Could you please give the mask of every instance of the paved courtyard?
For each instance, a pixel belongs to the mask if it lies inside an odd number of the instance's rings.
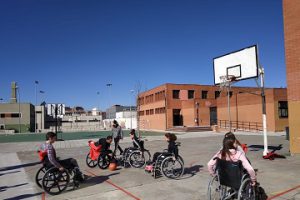
[[[183,133],[178,136],[178,141],[182,144],[179,151],[185,162],[185,174],[178,180],[171,180],[163,177],[155,179],[149,174],[146,174],[143,169],[126,168],[118,167],[117,171],[102,170],[97,167],[92,169],[87,167],[85,163],[85,158],[89,149],[87,144],[87,140],[80,140],[62,141],[55,144],[58,156],[62,158],[73,157],[77,159],[81,168],[85,174],[89,176],[88,180],[79,188],[75,190],[70,189],[57,196],[52,196],[43,193],[43,191],[35,185],[34,177],[41,164],[38,163],[38,156],[36,150],[40,142],[8,143],[4,143],[0,144],[0,199],[100,199],[104,200],[115,199],[128,200],[132,199],[159,200],[171,199],[176,200],[206,200],[206,195],[207,185],[210,177],[207,171],[206,165],[209,160],[221,146],[221,142],[223,137],[223,133],[207,132],[201,132],[197,133]],[[276,159],[272,161],[262,159],[262,154],[263,146],[262,135],[258,133],[242,133],[237,133],[238,139],[250,147],[247,156],[251,161],[253,166],[258,169],[258,180],[269,195],[269,199],[300,199],[300,156],[289,156],[289,144],[282,133],[270,134],[269,138],[269,150],[276,149],[276,153],[286,156],[286,159]],[[151,154],[166,148],[167,144],[164,140],[163,136],[146,136],[145,147],[150,150]],[[129,138],[125,138],[120,146],[125,147],[131,145]]]

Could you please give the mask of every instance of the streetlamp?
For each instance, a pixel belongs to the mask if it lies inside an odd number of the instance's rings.
[[[40,131],[42,131],[43,125],[43,117],[45,109],[44,108],[44,103],[41,103],[40,106],[40,110],[41,108],[40,113],[41,117],[40,118]],[[39,91],[40,94],[44,94],[46,92],[42,90]]]
[[[98,101],[99,105],[99,114],[100,112],[100,93],[101,92],[97,91],[97,94],[99,102]]]
[[[36,111],[37,103],[37,95],[38,91],[37,93],[39,81],[35,80],[35,127],[34,125],[35,128],[34,129],[36,134],[37,126],[37,115]]]
[[[38,87],[39,81],[36,80],[35,83],[35,105],[37,105],[37,92],[38,94],[37,90],[38,92]]]
[[[101,92],[97,91],[98,99],[99,97],[99,103],[98,101],[99,105],[99,130],[101,126],[100,127],[101,122],[100,113],[100,93]]]
[[[21,133],[21,119],[20,104],[20,88],[17,84],[16,88],[18,97],[18,105],[19,119],[18,118],[19,123],[18,127],[19,129],[19,133]]]
[[[130,118],[131,118],[131,120],[130,120],[130,129],[132,129],[132,105],[131,105],[132,102],[131,102],[131,100],[130,100]],[[131,93],[131,95],[134,95],[135,90],[130,90]],[[130,98],[130,99],[132,99]]]
[[[108,117],[110,120],[111,116],[110,109],[111,101],[110,103],[111,98],[110,100],[111,94],[111,89],[109,89],[113,86],[112,85],[111,83],[107,83],[106,85],[108,88],[108,102],[109,106],[108,104],[109,110],[108,108],[109,112],[109,117]]]

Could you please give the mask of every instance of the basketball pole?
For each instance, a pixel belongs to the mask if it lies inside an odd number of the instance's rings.
[[[229,132],[231,132],[232,128],[231,116],[230,103],[230,91],[231,85],[230,81],[228,81],[227,92],[227,102],[228,106],[227,104],[228,109],[228,113],[229,117],[228,115],[229,119]]]
[[[260,66],[259,65],[259,70],[261,85],[260,84],[261,88],[262,106],[262,111],[263,129],[264,147],[263,156],[266,156],[268,153],[268,147],[267,132],[267,128],[266,111],[266,101],[264,87],[264,69]]]

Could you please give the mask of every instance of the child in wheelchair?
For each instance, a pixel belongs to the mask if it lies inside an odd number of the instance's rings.
[[[175,155],[175,159],[177,159],[178,155],[178,148],[175,142],[177,139],[176,135],[171,133],[166,133],[165,136],[165,138],[168,143],[168,149],[167,149],[163,152],[156,152],[153,156],[152,162],[148,162],[147,165],[154,165],[157,159],[160,155],[168,156],[171,155]]]
[[[249,175],[251,180],[251,185],[255,187],[256,181],[256,176],[255,172],[253,168],[247,159],[244,152],[237,150],[236,144],[236,140],[232,137],[224,137],[223,142],[223,148],[215,154],[207,164],[209,173],[213,176],[217,175],[216,174],[216,170],[217,160],[219,159],[229,161],[236,162],[240,161],[243,167]]]
[[[133,143],[133,147],[134,149],[138,149],[142,151],[144,150],[144,141],[141,140],[136,136],[135,129],[131,129],[130,134],[130,138],[132,139]]]
[[[70,158],[62,160],[60,160],[56,157],[56,153],[55,149],[52,144],[56,141],[57,137],[55,133],[53,132],[48,132],[46,135],[46,141],[45,143],[41,145],[40,150],[41,152],[45,152],[45,156],[44,157],[43,162],[46,167],[47,168],[51,168],[49,167],[53,166],[59,169],[59,171],[63,171],[66,169],[73,172],[74,174],[74,178],[73,176],[74,181],[84,182],[84,176],[82,172],[80,171],[79,166],[77,162],[74,158]]]
[[[243,153],[247,153],[248,149],[247,145],[245,144],[240,143],[240,141],[235,137],[234,133],[230,132],[228,132],[224,135],[225,139],[226,137],[229,138],[233,138],[231,139],[235,140],[234,146],[235,146],[237,150],[243,152]]]
[[[101,146],[100,156],[102,156],[104,158],[107,154],[111,159],[112,155],[112,150],[110,150],[110,146],[112,142],[112,136],[108,136],[105,138],[101,138],[98,140],[99,141],[94,144],[97,146]]]
[[[124,149],[124,151],[122,155],[122,160],[124,161],[123,165],[124,164],[125,167],[126,165],[125,161],[126,162],[128,162],[128,160],[130,156],[130,155],[133,151],[138,150],[143,151],[144,147],[143,141],[139,140],[140,139],[136,136],[135,129],[131,129],[131,130],[129,134],[131,139],[133,143],[133,146],[128,147]]]

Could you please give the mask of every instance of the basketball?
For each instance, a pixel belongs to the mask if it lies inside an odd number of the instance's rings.
[[[112,162],[111,164],[110,162],[109,169],[111,171],[112,171],[116,170],[117,166],[118,165],[114,162]]]

